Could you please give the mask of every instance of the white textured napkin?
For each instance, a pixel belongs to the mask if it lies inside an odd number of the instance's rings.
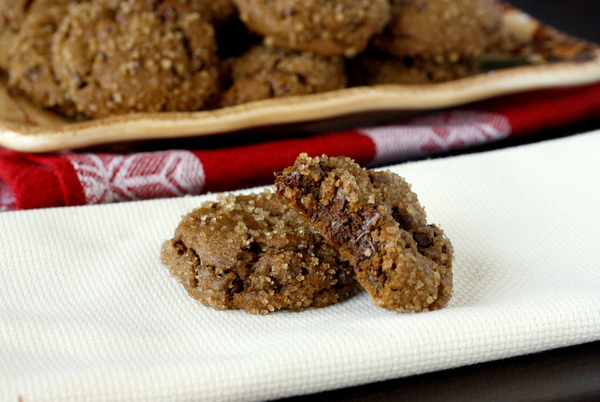
[[[334,306],[297,313],[279,312],[260,317],[239,311],[216,311],[192,300],[159,262],[160,243],[171,236],[181,216],[208,196],[121,204],[0,213],[0,400],[19,401],[68,400],[255,400],[297,395],[454,367],[600,339],[600,223],[597,213],[600,202],[600,131],[573,137],[499,151],[407,164],[391,168],[411,181],[432,222],[439,223],[455,245],[455,294],[448,308],[431,313],[399,314],[376,308],[365,293]]]

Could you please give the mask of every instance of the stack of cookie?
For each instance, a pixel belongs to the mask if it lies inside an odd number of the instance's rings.
[[[443,308],[451,298],[453,247],[439,226],[427,224],[425,211],[407,182],[399,176],[388,171],[365,170],[349,158],[321,156],[313,159],[302,153],[292,166],[277,174],[275,183],[276,193],[268,191],[258,194],[230,196],[206,203],[185,216],[175,231],[174,238],[163,243],[161,257],[163,262],[191,296],[209,306],[219,309],[244,309],[252,313],[264,314],[284,308],[295,311],[313,307],[324,307],[350,296],[362,286],[370,295],[375,304],[388,310],[400,312],[427,311]]]
[[[476,73],[478,56],[504,43],[506,36],[501,13],[494,0],[32,0],[0,0],[0,68],[6,71],[11,89],[22,93],[39,105],[69,116],[95,118],[134,112],[191,111],[229,106],[267,98],[309,94],[339,89],[352,85],[369,85],[385,83],[425,83],[445,81]]]

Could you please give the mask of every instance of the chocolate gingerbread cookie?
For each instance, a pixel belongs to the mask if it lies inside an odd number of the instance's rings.
[[[316,233],[302,216],[291,209],[270,190],[259,194],[222,196],[217,202],[208,202],[186,215],[176,229],[174,238],[163,244],[161,259],[190,295],[204,304],[219,309],[244,309],[252,313],[264,314],[280,309],[299,310],[311,307],[323,307],[341,300],[355,292],[359,287],[352,269],[348,263],[340,260],[339,254]]]
[[[400,177],[389,172],[368,171],[348,158],[321,157],[311,158],[302,153],[293,165],[277,175],[275,183],[277,193],[308,218],[312,226],[346,259],[352,262],[359,282],[370,294],[375,304],[386,309],[402,312],[435,310],[444,307],[450,299],[452,290],[452,269],[453,249],[450,242],[436,225],[427,224],[425,212],[407,183]]]
[[[308,53],[301,53],[272,48],[262,45],[253,47],[247,52],[231,61],[231,85],[222,95],[221,106],[229,106],[264,99],[318,93],[343,88],[347,83],[344,60],[339,57],[326,57]]]
[[[152,1],[146,0],[133,0],[119,1],[102,0],[83,3],[70,7],[54,37],[52,63],[62,86],[76,105],[79,113],[92,118],[132,112],[191,111],[205,108],[218,89],[218,76],[215,34],[211,24],[177,0]]]
[[[373,38],[373,43],[380,49],[398,57],[407,56],[435,61],[439,63],[452,62],[477,57],[489,49],[502,44],[506,41],[507,31],[504,25],[502,13],[495,0],[391,0],[391,21],[386,27],[383,33]]]
[[[266,44],[293,50],[310,52],[326,56],[334,56],[339,55],[354,56],[364,50],[373,35],[381,31],[390,18],[389,12],[390,8],[389,0],[233,0],[238,7],[241,19],[250,29],[265,37]]]

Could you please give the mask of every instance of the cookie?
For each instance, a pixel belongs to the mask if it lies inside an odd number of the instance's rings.
[[[35,103],[44,107],[54,109],[66,115],[75,114],[75,109],[72,102],[67,98],[66,93],[61,87],[51,63],[51,49],[53,37],[67,9],[67,2],[63,4],[55,4],[44,9],[30,9],[27,14],[12,42],[13,48],[8,63],[8,84],[11,89],[23,93]]]
[[[8,63],[12,46],[12,42],[25,16],[28,0],[14,0],[12,1],[4,0],[0,2],[0,44],[3,44],[0,47],[0,69],[8,70]]]
[[[377,52],[368,52],[360,55],[348,64],[348,73],[353,85],[376,85],[385,84],[418,85],[445,82],[462,78],[476,74],[479,70],[478,64],[472,60],[461,60],[455,63],[440,63],[407,57],[399,58]]]
[[[425,212],[405,179],[389,172],[368,171],[346,157],[323,157],[310,158],[305,154],[300,154],[294,165],[277,174],[275,184],[276,192],[292,206],[307,217],[314,228],[336,249],[344,259],[351,261],[360,284],[367,290],[375,304],[386,309],[401,312],[434,310],[445,307],[451,296],[453,247],[439,227],[427,223]]]
[[[0,0],[0,68],[7,71],[9,68],[9,61],[13,46],[12,45],[14,38],[19,31],[20,27],[26,16],[28,10],[35,1],[27,0]]]
[[[252,313],[266,314],[279,309],[300,310],[310,307],[323,307],[339,301],[354,293],[359,287],[350,265],[340,260],[338,253],[317,234],[303,217],[289,208],[270,190],[257,194],[223,196],[215,202],[208,202],[186,215],[176,229],[174,238],[163,243],[161,255],[162,262],[181,283],[189,295],[206,305],[219,309],[243,309]]]
[[[18,30],[19,27],[27,12],[28,7],[30,6],[31,0],[2,0],[0,3],[0,22],[2,23],[1,27],[9,27],[14,30]]]
[[[42,12],[54,6],[65,6],[71,2],[78,2],[76,0],[0,0],[0,42],[3,46],[0,46],[0,69],[9,70],[8,63],[12,48],[12,41],[19,31],[28,14],[33,13]]]
[[[381,31],[390,18],[389,11],[389,0],[233,0],[239,9],[240,19],[253,31],[265,37],[266,44],[293,50],[310,52],[326,56],[344,55],[349,57],[354,56],[364,50],[373,35]]]
[[[339,57],[329,58],[308,53],[301,53],[272,48],[262,45],[253,47],[247,52],[231,61],[231,85],[222,95],[221,106],[229,106],[263,99],[284,97],[286,96],[311,94],[343,88],[347,85],[344,60]]]
[[[503,43],[508,35],[504,25],[502,11],[495,0],[391,0],[391,20],[382,34],[373,38],[374,45],[386,52],[397,57],[411,57],[435,61],[439,63],[449,62],[453,63],[463,59],[476,58],[486,51]]]
[[[178,0],[151,1],[146,0],[109,1],[100,0],[75,5],[70,7],[53,39],[52,63],[62,86],[76,106],[79,113],[91,118],[136,112],[194,111],[205,108],[218,89],[218,75],[215,34],[213,26]]]

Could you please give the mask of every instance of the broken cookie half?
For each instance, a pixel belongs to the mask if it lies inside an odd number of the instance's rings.
[[[447,305],[452,293],[452,270],[453,246],[438,226],[427,223],[425,211],[407,182],[399,176],[388,171],[381,172],[362,168],[350,158],[325,156],[312,158],[302,153],[293,165],[276,174],[275,189],[291,206],[308,218],[312,227],[316,229],[343,258],[352,264],[359,282],[367,291],[376,305],[386,309],[400,312],[425,311],[439,309]]]
[[[219,309],[243,309],[249,312],[264,314],[281,309],[296,311],[312,307],[323,307],[337,302],[355,293],[360,287],[350,264],[340,259],[338,252],[332,247],[312,228],[304,217],[290,208],[270,190],[258,194],[221,196],[215,201],[210,201],[185,215],[175,231],[174,237],[163,244],[161,255],[162,262],[181,283],[189,295],[206,305]]]

